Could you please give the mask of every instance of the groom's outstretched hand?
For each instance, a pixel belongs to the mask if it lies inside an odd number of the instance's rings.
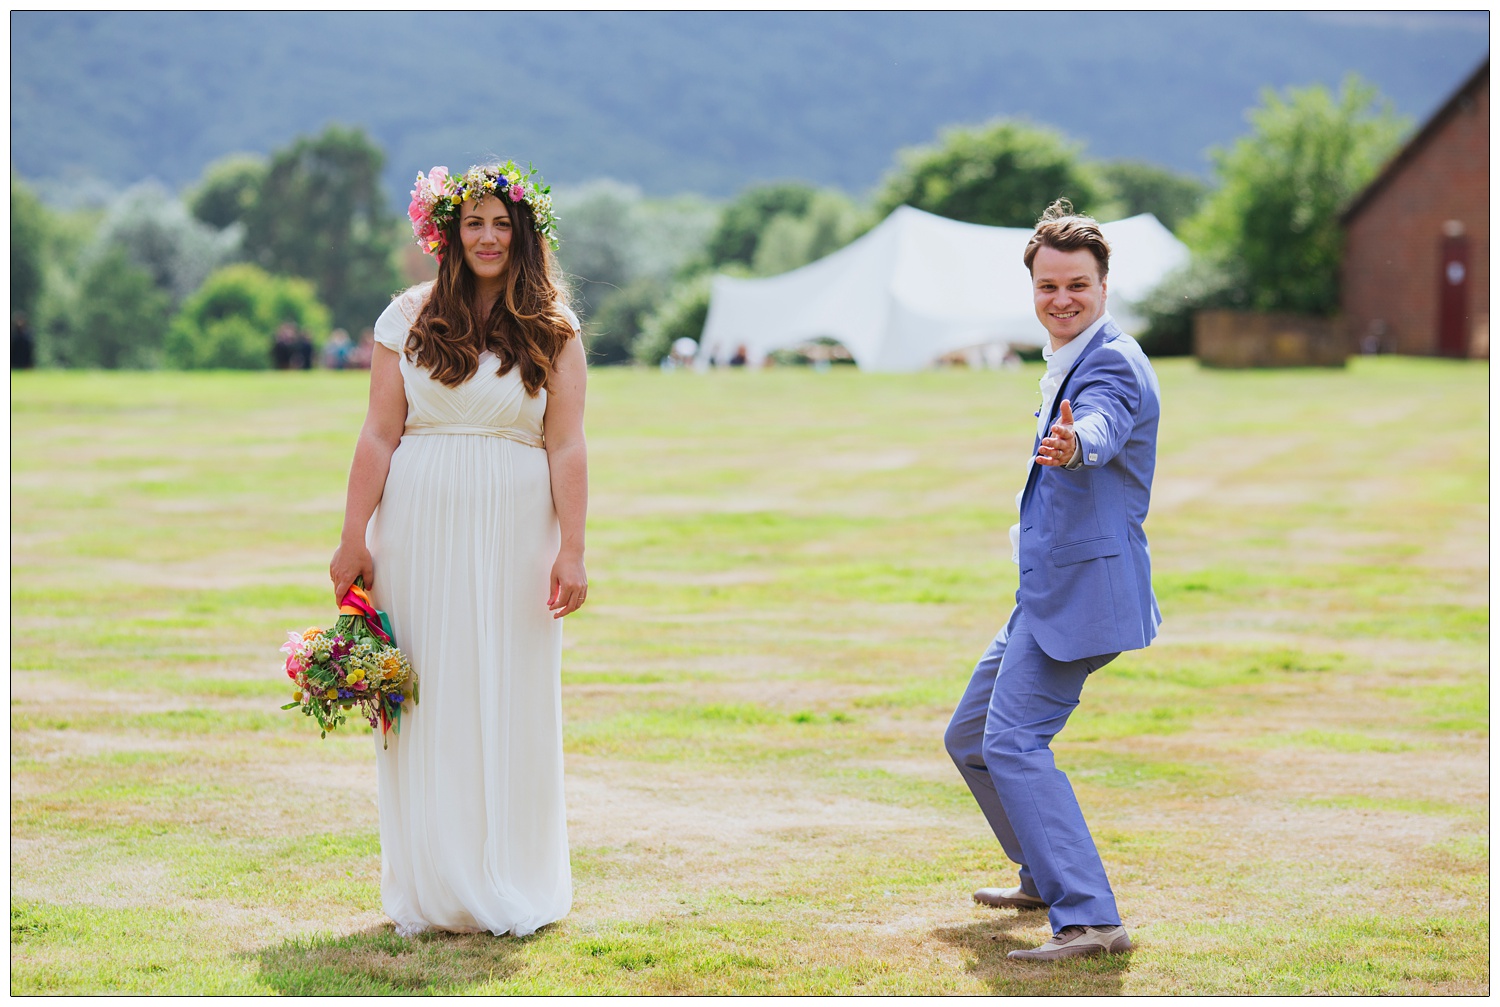
[[[1064,466],[1071,462],[1078,450],[1078,443],[1074,430],[1074,420],[1070,401],[1065,399],[1060,404],[1058,419],[1051,428],[1049,436],[1042,439],[1035,460],[1037,464],[1049,466]]]

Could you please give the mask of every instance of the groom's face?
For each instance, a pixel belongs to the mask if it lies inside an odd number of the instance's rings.
[[[1104,311],[1107,283],[1100,274],[1098,261],[1087,248],[1066,252],[1046,246],[1039,247],[1031,267],[1036,315],[1050,335],[1054,350],[1072,340],[1096,321]]]

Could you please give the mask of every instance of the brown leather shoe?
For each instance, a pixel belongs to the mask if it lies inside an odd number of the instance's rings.
[[[1011,950],[1007,956],[1012,959],[1035,961],[1054,961],[1075,957],[1106,954],[1117,954],[1131,951],[1132,945],[1124,927],[1120,925],[1102,927],[1071,925],[1065,927],[1038,948]]]
[[[1046,910],[1050,905],[1038,897],[1027,894],[1019,887],[1014,888],[986,888],[978,890],[973,894],[974,901],[980,904],[996,908],[1015,908],[1021,910]]]

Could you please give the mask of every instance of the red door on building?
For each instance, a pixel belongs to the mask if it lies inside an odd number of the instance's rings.
[[[1467,237],[1463,235],[1443,237],[1440,262],[1438,350],[1443,356],[1467,357],[1470,325],[1468,316],[1469,258]]]

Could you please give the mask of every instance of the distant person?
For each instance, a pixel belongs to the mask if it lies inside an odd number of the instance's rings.
[[[32,369],[35,365],[35,343],[27,316],[23,311],[15,311],[12,318],[11,361],[11,370]]]
[[[294,348],[297,338],[297,332],[295,324],[285,321],[277,330],[275,334],[272,349],[272,358],[273,368],[277,370],[289,370],[293,365]]]
[[[734,367],[742,367],[746,365],[748,361],[748,353],[747,348],[744,344],[740,344],[736,349],[729,361],[729,366]]]
[[[295,333],[291,348],[291,368],[302,370],[310,370],[314,367],[315,348],[307,332],[299,326],[294,326]]]
[[[347,359],[347,366],[351,369],[369,370],[371,366],[374,346],[374,329],[366,328],[362,332],[358,343],[352,347]]]
[[[1068,779],[1055,765],[1049,743],[1069,719],[1088,677],[1126,650],[1148,647],[1160,624],[1143,524],[1148,510],[1160,409],[1157,377],[1137,343],[1117,327],[1105,308],[1110,249],[1094,219],[1073,214],[1066,199],[1049,205],[1023,253],[1031,275],[1035,313],[1049,335],[1032,463],[1018,501],[1020,523],[1011,529],[1013,559],[1021,566],[1015,607],[976,668],[946,732],[945,745],[1008,857],[1020,867],[1019,887],[980,889],[973,898],[982,905],[1048,911],[1054,935],[1038,948],[1009,951],[1010,958],[1046,961],[1129,950],[1131,946],[1095,845]]]
[[[699,349],[698,344],[695,340],[684,335],[673,342],[669,356],[674,368],[688,368],[692,367]]]
[[[343,329],[337,328],[330,333],[328,341],[325,345],[323,355],[325,368],[333,370],[342,370],[347,368],[353,345],[347,332]]]
[[[587,464],[584,435],[585,355],[577,319],[568,306],[552,248],[556,231],[550,196],[535,173],[512,163],[476,166],[458,178],[439,167],[418,178],[409,211],[418,245],[439,260],[437,278],[398,295],[376,321],[369,407],[351,467],[342,537],[329,567],[338,600],[360,576],[391,618],[397,644],[409,657],[420,682],[420,701],[403,713],[400,733],[373,748],[377,768],[383,909],[404,937],[426,930],[525,936],[569,913],[572,897],[564,790],[560,675],[563,619],[585,603],[588,587],[584,559]]]

